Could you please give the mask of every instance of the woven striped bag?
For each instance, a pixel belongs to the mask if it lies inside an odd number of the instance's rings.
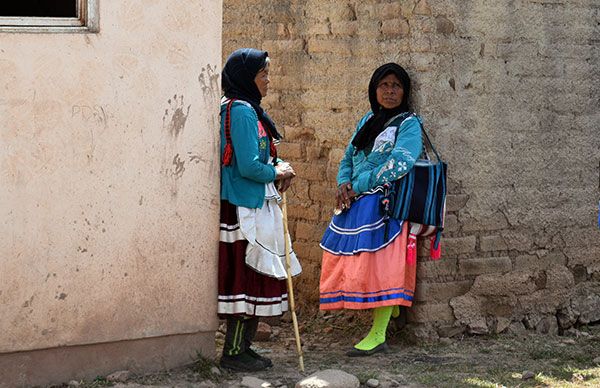
[[[410,225],[407,262],[416,262],[416,236],[431,236],[431,259],[437,259],[441,258],[441,248],[440,244],[441,234],[443,230],[446,206],[446,183],[447,165],[440,157],[424,129],[421,129],[427,142],[424,153],[427,158],[417,160],[410,172],[402,178],[393,183],[390,197],[391,217],[409,221]],[[427,144],[433,152],[437,160],[431,160],[427,152]]]

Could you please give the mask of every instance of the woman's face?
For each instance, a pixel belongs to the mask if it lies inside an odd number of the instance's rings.
[[[267,62],[267,65],[262,69],[258,72],[254,80],[257,87],[262,97],[266,96],[268,92],[268,85],[270,81],[269,78],[269,65]]]
[[[395,74],[392,73],[387,75],[379,81],[376,91],[376,97],[379,105],[386,109],[391,109],[396,108],[402,104],[404,93],[402,84]]]

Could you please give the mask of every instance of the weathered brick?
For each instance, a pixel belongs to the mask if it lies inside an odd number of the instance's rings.
[[[284,23],[277,23],[277,35],[280,37],[288,37],[289,35],[289,31],[286,24]]]
[[[488,296],[505,296],[529,294],[537,289],[536,281],[538,277],[532,272],[513,271],[502,274],[496,273],[490,273],[482,275],[476,277],[470,292],[475,295]]]
[[[412,58],[413,67],[414,71],[422,72],[426,72],[431,70],[435,68],[436,64],[436,59],[434,54],[430,53],[413,53]]]
[[[292,183],[287,193],[287,199],[289,205],[297,205],[304,204],[306,207],[308,204],[307,202],[309,198],[308,192],[309,186],[309,182],[305,179],[299,177],[295,177],[292,181]]]
[[[436,24],[437,32],[446,35],[453,33],[455,29],[454,24],[449,19],[444,16],[440,16],[436,17]]]
[[[377,17],[378,20],[384,20],[392,18],[396,18],[401,15],[402,9],[402,5],[398,2],[394,2],[390,3],[385,3],[377,4],[374,9],[374,13]]]
[[[438,279],[443,277],[452,276],[458,273],[458,267],[456,259],[441,259],[443,260],[435,261],[431,260],[427,261],[418,261],[417,266],[417,279]]]
[[[512,268],[512,263],[509,257],[492,257],[486,258],[467,259],[459,260],[459,270],[460,274],[467,276],[484,274],[495,273],[504,273],[510,271]]]
[[[448,303],[426,303],[424,304],[417,304],[408,309],[408,321],[417,323],[430,322],[450,322],[454,321],[454,315],[452,309]]]
[[[568,263],[569,267],[573,267],[577,265],[582,265],[588,267],[598,266],[600,255],[600,247],[594,247],[592,248],[583,249],[581,248],[565,248],[564,252],[568,259]]]
[[[458,221],[457,216],[453,214],[446,214],[444,221],[444,232],[455,232],[459,230],[460,225]]]
[[[442,238],[442,255],[452,256],[460,254],[467,253],[475,252],[476,246],[476,236],[466,236],[468,237]]]
[[[411,49],[415,51],[417,53],[427,53],[432,51],[432,48],[431,37],[427,36],[414,37],[414,35],[411,40]]]
[[[335,185],[329,184],[328,183],[320,184],[312,182],[309,188],[309,195],[310,199],[316,202],[325,204],[334,203],[337,189]]]
[[[451,298],[462,295],[468,292],[473,282],[469,280],[465,281],[440,283],[430,283],[425,281],[421,281],[417,283],[415,295],[415,300],[419,302],[428,301],[426,302],[441,301],[448,302]]]
[[[285,160],[301,160],[303,156],[302,148],[303,149],[302,144],[293,143],[289,142],[282,142],[277,146],[278,156]]]
[[[311,241],[319,241],[322,236],[322,233],[325,227],[320,224],[310,223],[311,222],[297,221],[296,224],[295,234],[295,238],[302,240]]]
[[[514,266],[516,270],[518,270],[536,268],[539,266],[539,258],[537,255],[527,254],[523,254],[525,255],[520,255],[515,258],[515,262]]]
[[[331,32],[329,27],[327,23],[320,23],[316,24],[311,24],[308,30],[308,35],[310,36],[327,35]]]
[[[298,177],[303,178],[310,181],[321,181],[326,172],[326,165],[322,163],[310,163],[296,162],[292,165]]]
[[[428,259],[430,256],[430,248],[431,242],[429,237],[419,237],[417,243],[417,253],[419,258],[423,258]],[[445,253],[445,248],[446,247],[442,246],[442,257],[444,257],[446,252]]]
[[[318,243],[301,241],[298,241],[293,238],[293,248],[297,256],[302,264],[303,270],[301,278],[308,278],[308,283],[313,283],[319,279],[319,274],[321,266],[322,251]],[[317,291],[318,287],[316,287]]]
[[[461,191],[461,183],[457,181],[450,176],[448,176],[447,179],[447,192],[450,194],[459,194]]]
[[[312,242],[307,242],[297,241],[296,237],[292,235],[292,246],[297,256],[303,258],[310,257],[310,253],[313,246]]]
[[[331,30],[332,34],[337,35],[349,35],[351,36],[356,34],[358,30],[358,21],[344,21],[342,22],[335,22],[331,24]]]
[[[281,89],[290,90],[302,90],[302,84],[299,80],[297,76],[275,75],[271,75],[271,83]]]
[[[348,56],[352,54],[349,46],[346,42],[338,40],[326,39],[309,38],[307,47],[309,54],[331,54]]]
[[[552,252],[543,251],[536,254],[526,254],[520,255],[515,258],[515,270],[532,269],[537,269],[541,270],[549,268],[555,265],[566,265],[567,259],[563,252],[558,251]]]
[[[295,141],[305,139],[314,139],[315,130],[312,128],[304,126],[285,126],[283,130],[286,141]]]
[[[333,165],[338,166],[345,153],[345,148],[332,148],[329,152],[329,157],[328,155],[329,162]]]
[[[465,207],[469,199],[469,196],[464,194],[448,194],[446,198],[446,210],[449,212],[454,212],[460,210]]]
[[[432,12],[427,0],[419,0],[414,10],[414,14],[419,15],[431,16]]]
[[[288,217],[294,217],[295,219],[302,220],[314,221],[318,222],[320,215],[320,209],[318,205],[302,206],[304,205],[289,205],[288,208]]]
[[[546,288],[552,291],[560,289],[567,289],[573,287],[575,283],[573,273],[566,267],[562,265],[554,265],[544,272],[546,272]]]
[[[307,146],[306,149],[306,160],[310,162],[312,161],[321,160],[325,162],[329,161],[324,157],[326,153],[325,149],[323,147],[311,146]]]
[[[485,231],[489,231],[500,230],[508,228],[509,226],[507,219],[501,212],[497,212],[490,214],[476,218],[469,216],[461,216],[462,229],[464,232]]]
[[[315,138],[322,144],[327,144],[333,147],[345,147],[348,143],[349,136],[340,136],[341,129],[348,128],[351,126],[355,119],[355,115],[347,112],[332,113],[330,112],[316,111],[312,110],[308,111],[302,112],[301,116],[304,124],[311,128],[319,128],[319,130],[314,132]],[[324,116],[326,116],[328,125],[323,126]],[[315,87],[322,87],[322,85],[315,85]],[[351,132],[349,129],[348,131],[349,135]]]
[[[331,204],[323,204],[322,207],[322,211],[320,212],[320,216],[319,221],[326,224],[329,224],[334,214],[334,212],[335,202],[332,200]]]
[[[337,175],[339,167],[336,164],[335,166],[329,165],[326,172],[326,180],[333,183],[331,184],[337,187]]]
[[[480,239],[480,249],[484,252],[503,251],[508,249],[506,242],[502,236],[495,235],[497,236],[482,236]]]
[[[500,232],[507,242],[510,248],[515,250],[522,251],[530,251],[533,247],[531,236],[524,231],[517,230],[505,229]]]
[[[263,42],[263,49],[273,54],[279,52],[302,51],[304,47],[304,39],[283,39],[281,40],[268,40]]]
[[[411,21],[411,29],[418,31],[422,33],[426,33],[428,34],[433,32],[436,30],[435,21],[430,18],[416,18],[412,20]]]
[[[381,27],[381,31],[383,35],[390,36],[397,36],[399,37],[408,35],[410,28],[408,23],[405,19],[401,18],[391,19],[382,21]]]

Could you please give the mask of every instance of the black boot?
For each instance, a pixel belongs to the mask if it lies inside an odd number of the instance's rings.
[[[229,369],[234,371],[251,372],[261,371],[266,369],[268,367],[261,361],[251,356],[248,352],[244,352],[234,356],[228,356],[224,355],[222,356],[219,364],[222,368]]]
[[[227,369],[250,372],[263,370],[267,367],[264,362],[252,356],[247,350],[249,349],[246,344],[247,320],[242,317],[233,316],[227,319],[227,330],[225,336],[225,341],[223,349],[223,355],[220,361],[220,366]],[[254,333],[257,331],[254,328]]]
[[[260,355],[251,348],[252,342],[256,334],[257,329],[259,321],[259,317],[253,317],[245,320],[246,329],[244,338],[246,351],[248,354],[264,363],[267,368],[272,367],[273,365],[272,361],[268,358]]]

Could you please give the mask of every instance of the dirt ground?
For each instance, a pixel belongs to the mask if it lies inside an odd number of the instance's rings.
[[[256,349],[273,360],[274,365],[271,369],[253,374],[222,371],[215,374],[215,360],[200,359],[188,367],[144,376],[134,376],[123,385],[131,387],[147,386],[190,387],[238,387],[243,377],[249,375],[270,382],[273,387],[292,387],[303,378],[319,370],[330,369],[339,369],[352,374],[359,378],[362,387],[370,379],[377,379],[381,387],[421,386],[438,387],[600,387],[600,326],[581,327],[573,336],[550,336],[528,331],[518,335],[476,336],[464,336],[428,343],[412,344],[403,331],[395,332],[392,327],[388,333],[388,342],[392,349],[391,353],[356,359],[346,357],[344,353],[358,340],[366,329],[360,319],[346,317],[347,324],[342,325],[339,320],[325,320],[320,316],[301,326],[305,371],[301,374],[298,369],[298,359],[291,323],[281,322],[273,328],[273,333],[268,341],[256,343]],[[113,385],[101,377],[91,382],[84,382],[81,386],[90,387]],[[217,333],[217,348],[222,345],[222,334]],[[531,377],[523,380],[524,372]]]

